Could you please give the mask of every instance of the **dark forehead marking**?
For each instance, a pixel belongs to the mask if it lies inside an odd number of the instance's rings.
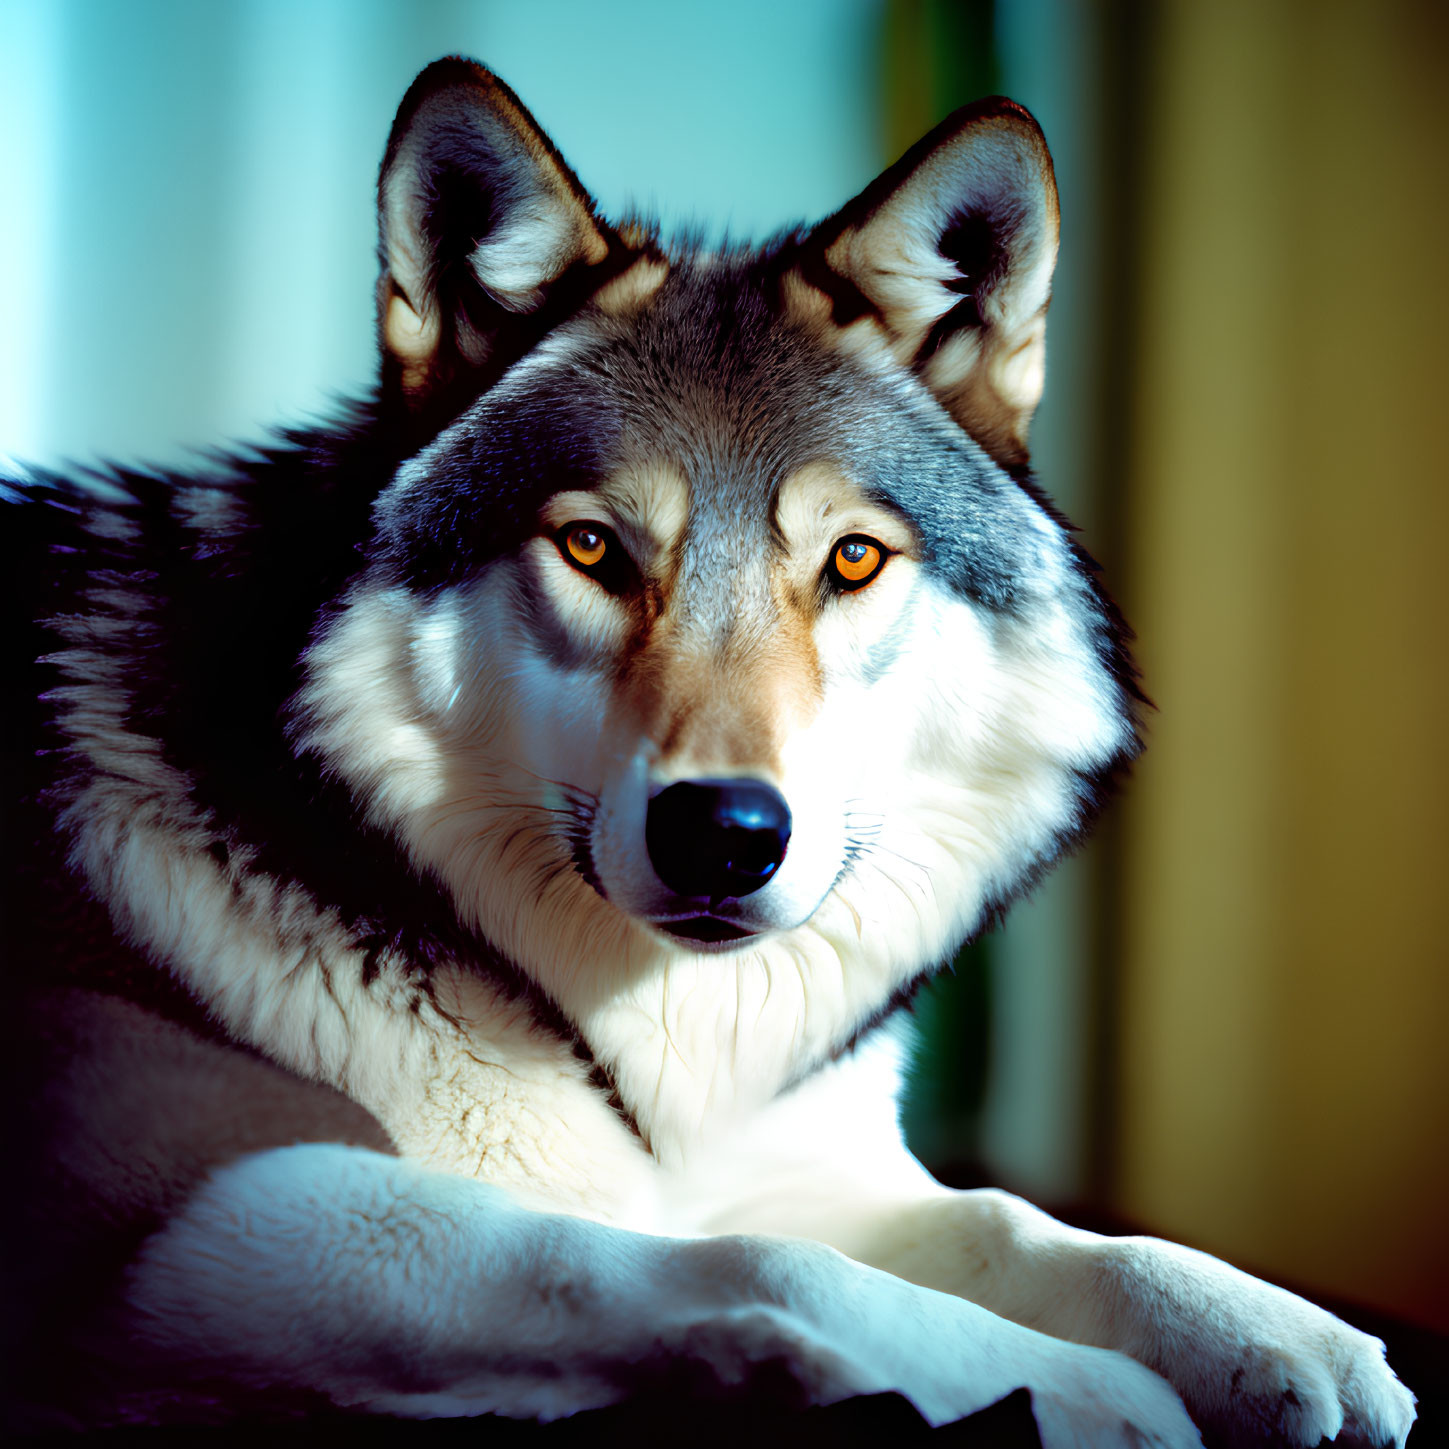
[[[719,497],[769,498],[783,473],[828,445],[827,414],[817,404],[819,393],[836,382],[829,357],[779,317],[772,275],[763,265],[745,258],[725,258],[677,266],[632,326],[618,328],[595,360],[599,378],[624,408],[620,438],[626,447],[669,454],[684,467],[704,503]]]

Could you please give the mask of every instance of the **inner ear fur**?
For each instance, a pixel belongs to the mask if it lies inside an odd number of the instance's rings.
[[[834,322],[844,326],[866,318],[884,330],[887,344],[898,361],[912,367],[957,421],[1004,464],[1025,463],[1029,422],[1043,390],[1045,352],[1045,318],[1059,238],[1059,210],[1052,162],[1041,130],[1027,110],[1008,99],[993,97],[962,108],[945,120],[860,195],[808,236],[799,275],[832,301]]]
[[[591,199],[514,93],[491,72],[471,61],[452,57],[429,65],[409,88],[394,121],[378,182],[379,241],[378,330],[384,356],[384,391],[397,389],[414,408],[432,401],[456,379],[501,362],[510,336],[535,328],[564,293],[586,295],[610,270],[603,265],[622,246],[596,216]]]

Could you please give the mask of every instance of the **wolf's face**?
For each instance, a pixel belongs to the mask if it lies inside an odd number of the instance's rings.
[[[950,122],[829,223],[758,252],[666,254],[648,238],[606,229],[514,99],[490,77],[459,68],[404,102],[383,174],[383,328],[394,395],[421,416],[444,405],[450,419],[379,497],[371,561],[309,652],[300,735],[450,891],[464,916],[561,999],[585,976],[602,992],[684,960],[811,961],[890,990],[940,959],[1049,861],[1092,813],[1100,783],[1135,747],[1120,631],[1061,525],[1019,480],[1027,419],[1041,389],[1041,323],[1055,242],[1055,206],[1045,149],[1031,120],[1002,102]]]

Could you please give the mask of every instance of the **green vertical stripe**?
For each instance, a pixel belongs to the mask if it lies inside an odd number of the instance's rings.
[[[920,1040],[902,1116],[912,1149],[947,1179],[969,1180],[979,1153],[979,1122],[990,1060],[991,974],[992,943],[989,936],[959,952],[951,967],[921,989],[914,1006]],[[883,159],[892,161],[959,105],[1001,90],[992,0],[887,0],[882,18]]]
[[[993,0],[887,0],[882,13],[881,55],[884,129],[883,150],[886,160],[893,160],[956,107],[1002,89],[996,49]]]

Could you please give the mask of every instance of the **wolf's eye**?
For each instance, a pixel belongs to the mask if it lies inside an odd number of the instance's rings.
[[[600,528],[589,523],[568,525],[563,535],[563,545],[565,553],[574,564],[585,570],[593,569],[602,562],[608,552],[609,544],[608,535]]]
[[[885,564],[888,555],[885,547],[871,538],[856,535],[843,539],[835,545],[827,570],[828,576],[837,588],[847,591],[861,588],[873,581]]]
[[[629,556],[614,533],[603,524],[591,521],[572,521],[555,533],[555,542],[564,558],[576,569],[597,581],[611,592],[620,593],[627,589],[636,576]]]

